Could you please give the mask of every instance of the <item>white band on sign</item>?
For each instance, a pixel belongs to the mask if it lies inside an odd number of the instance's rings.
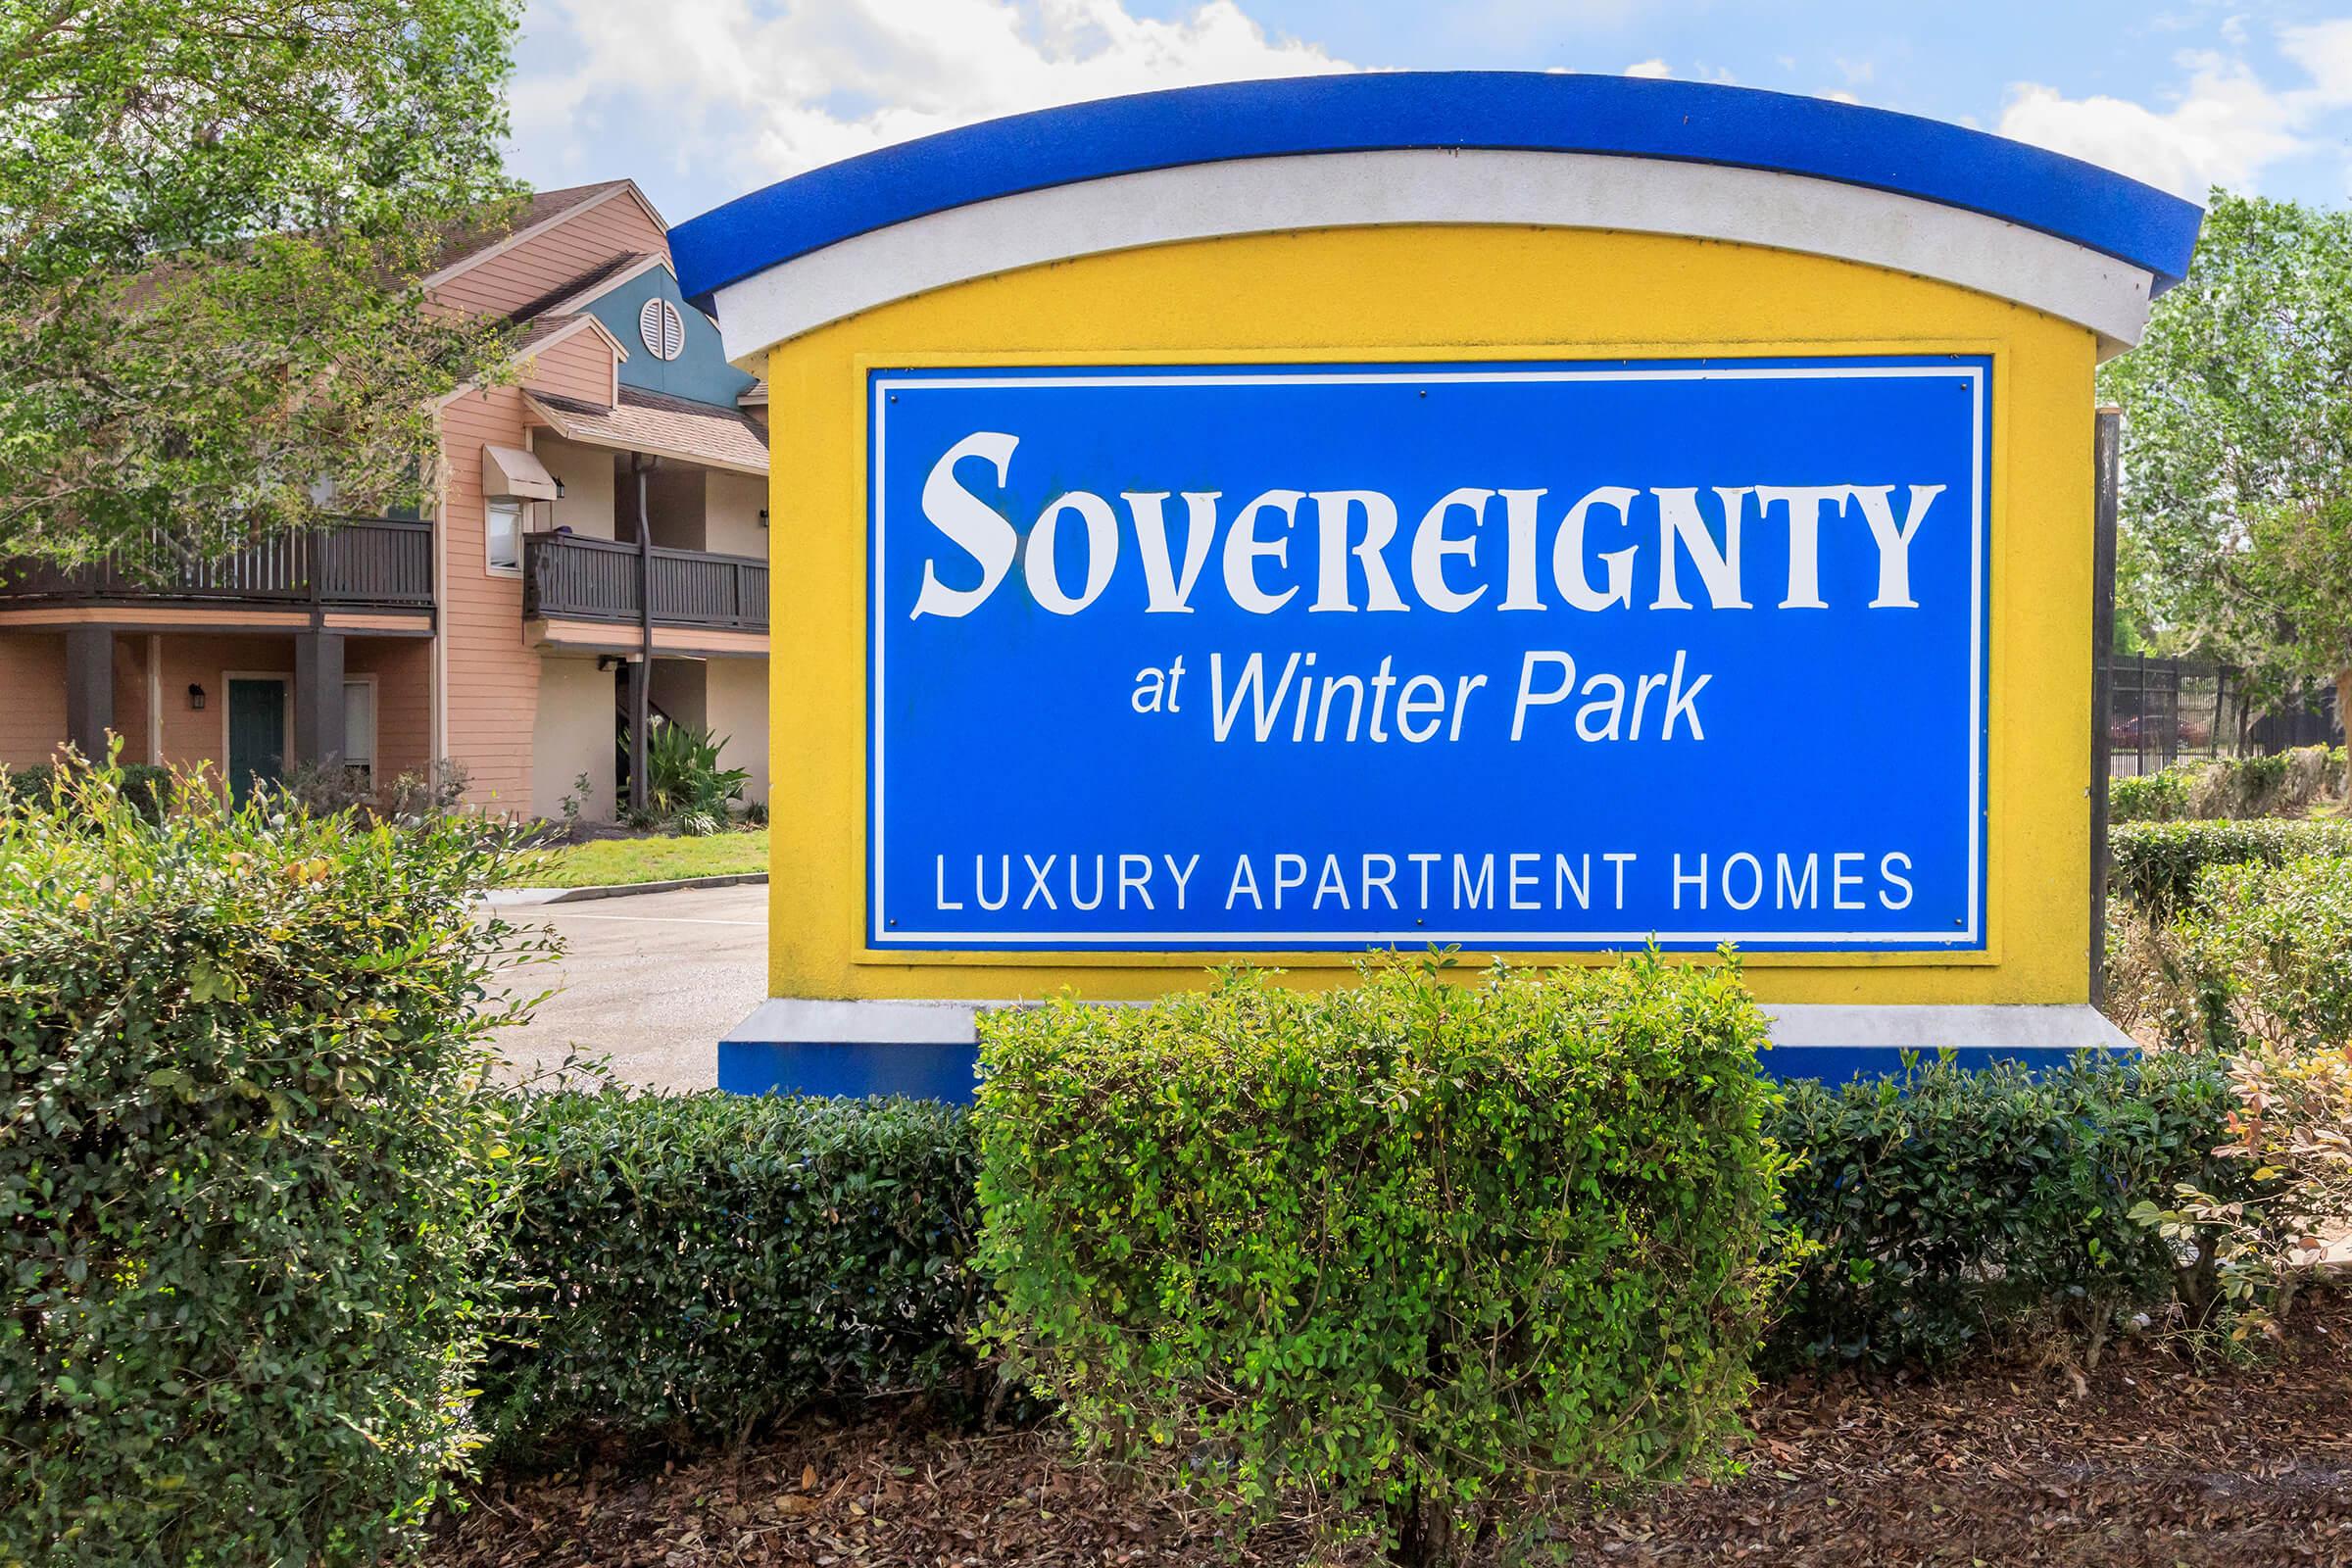
[[[1474,224],[1565,227],[1680,235],[1832,257],[1946,282],[2043,312],[2095,332],[2104,359],[2136,342],[2147,319],[2153,276],[2147,270],[2065,239],[1961,208],[1838,181],[1721,165],[1590,154],[1468,149],[1325,153],[1188,165],[1055,186],[952,208],[846,239],[723,286],[715,294],[727,355],[738,359],[866,310],[965,280],[1079,257],[1226,235],[1382,225]]]

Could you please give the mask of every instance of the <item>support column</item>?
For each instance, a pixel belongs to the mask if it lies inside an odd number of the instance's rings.
[[[294,713],[290,762],[306,766],[324,766],[340,756],[345,740],[345,638],[341,633],[311,631],[295,635]]]
[[[115,726],[114,632],[108,627],[72,627],[66,632],[67,738],[86,761],[102,761],[107,754],[109,733]]]

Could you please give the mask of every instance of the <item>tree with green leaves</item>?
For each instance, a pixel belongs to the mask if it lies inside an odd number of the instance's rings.
[[[74,562],[115,550],[134,561],[220,552],[336,514],[377,514],[427,501],[435,479],[432,400],[504,360],[498,326],[427,309],[418,281],[459,237],[500,224],[514,196],[499,157],[518,0],[0,0],[0,556]]]
[[[2143,342],[2102,371],[2101,392],[2125,410],[2117,608],[2161,653],[2198,653],[2240,664],[2272,695],[2331,681],[2341,712],[2352,712],[2352,213],[2215,191],[2188,278],[2157,303]]]

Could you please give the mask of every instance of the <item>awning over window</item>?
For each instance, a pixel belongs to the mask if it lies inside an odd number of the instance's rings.
[[[557,481],[533,454],[519,449],[486,444],[483,449],[483,493],[486,500],[511,499],[552,501],[558,498]]]

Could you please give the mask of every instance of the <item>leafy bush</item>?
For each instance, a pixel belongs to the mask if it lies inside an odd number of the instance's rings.
[[[2329,1233],[2352,1221],[2352,1045],[2301,1046],[2275,1038],[2256,1039],[2230,1063],[2230,1078],[2236,1104],[2229,1120],[2230,1139],[2216,1152],[2242,1163],[2254,1191],[2217,1195],[2198,1183],[2181,1183],[2171,1204],[2148,1199],[2134,1207],[2134,1217],[2175,1239],[2212,1246],[2225,1290],[2240,1313],[2233,1331],[2241,1336],[2283,1312],[2303,1272],[2325,1257]]]
[[[512,1459],[563,1457],[582,1443],[656,1444],[733,1435],[811,1399],[914,1389],[960,1412],[973,1407],[981,1375],[966,1340],[989,1297],[975,1262],[978,1160],[969,1116],[947,1105],[608,1093],[535,1096],[517,1107],[518,1191],[500,1223],[501,1274],[526,1280],[511,1336],[492,1342],[477,1417]],[[2127,1218],[2141,1200],[2169,1205],[2180,1185],[2236,1195],[2250,1172],[2209,1152],[2229,1139],[2230,1092],[2210,1061],[2156,1060],[2143,1067],[2081,1067],[2037,1078],[2012,1071],[1979,1076],[1930,1064],[1907,1089],[1789,1083],[1763,1127],[1790,1156],[1780,1248],[1799,1269],[1765,1354],[1771,1364],[1936,1364],[1984,1340],[2043,1326],[2072,1330],[2096,1348],[2120,1313],[2162,1310],[2172,1293],[2202,1314],[2216,1284]]]
[[[70,802],[75,798],[70,790],[61,796],[60,787],[84,770],[77,761],[64,765],[40,764],[15,769],[0,768],[18,806],[33,809],[48,809],[60,802]],[[116,764],[113,770],[122,800],[151,824],[160,818],[172,796],[174,777],[169,768],[148,764]]]
[[[2178,932],[2197,995],[2205,1042],[2221,1050],[2235,1050],[2256,1039],[2304,1050],[2352,1042],[2352,858],[2309,857],[2278,865],[2252,863],[2209,868],[2200,876]]]
[[[520,1281],[517,1336],[492,1344],[478,1416],[507,1453],[547,1455],[593,1441],[730,1436],[813,1398],[916,1389],[954,1395],[971,1386],[976,1358],[964,1339],[981,1288],[970,1266],[976,1163],[967,1116],[941,1103],[606,1092],[536,1095],[522,1107],[515,1139],[525,1175],[500,1233],[507,1273]]]
[[[398,834],[254,805],[237,810],[192,782],[158,824],[135,811],[122,774],[76,769],[50,799],[10,799],[0,821],[0,1260],[12,1302],[0,1335],[1,1563],[370,1564],[412,1536],[465,1448],[463,1399],[484,1316],[477,1251],[495,1193],[504,1098],[485,1087],[489,1031],[515,1014],[483,999],[509,928],[473,918],[470,893],[495,880],[508,841],[482,825],[445,822]]]
[[[1433,965],[1374,968],[1353,988],[1302,995],[1251,974],[1135,1009],[1054,1004],[986,1017],[978,1109],[985,1263],[1000,1291],[987,1326],[1011,1367],[1059,1399],[1090,1446],[1132,1456],[1185,1454],[1181,1477],[1253,1512],[1284,1496],[1315,1505],[1338,1530],[1380,1532],[1400,1560],[1441,1561],[1488,1529],[1505,1530],[1544,1490],[1674,1475],[1704,1459],[1737,1423],[1775,1271],[1760,1259],[1782,1163],[1760,1131],[1770,1093],[1753,1070],[1766,1026],[1732,967],[1677,968],[1643,956],[1619,966],[1542,977],[1497,970],[1475,988],[1447,984]]]
[[[2111,823],[2174,820],[2188,814],[2189,779],[2185,770],[2174,767],[2147,774],[2111,777],[2109,788],[2109,818]]]
[[[2174,911],[2152,911],[2134,903],[2120,901],[2109,905],[2100,1009],[2111,1022],[2135,1040],[2173,1050],[2199,1050],[2207,1043],[2206,1009],[2194,961]]]
[[[713,739],[709,731],[665,722],[649,731],[647,750],[647,796],[641,825],[659,825],[698,837],[721,831],[727,824],[730,804],[739,800],[750,773],[745,769],[720,767],[720,756],[730,737]]]
[[[2111,778],[2109,810],[2111,822],[2251,818],[2304,810],[2325,797],[2343,794],[2346,784],[2345,749],[2312,746],[2276,755],[2179,762],[2151,774]]]
[[[431,815],[455,811],[470,787],[470,771],[463,762],[450,759],[440,759],[425,773],[404,772],[396,777],[383,797],[382,813],[396,821],[414,823]]]
[[[2352,854],[2352,821],[2260,819],[2120,824],[2111,835],[2111,892],[2133,900],[2152,914],[2163,918],[2188,903],[2198,874],[2208,866],[2257,862],[2275,864],[2300,857]]]
[[[2122,1313],[2161,1309],[2178,1293],[2194,1313],[2210,1307],[2213,1282],[2195,1268],[2183,1275],[2174,1247],[2131,1217],[2133,1205],[2184,1183],[2222,1182],[2228,1173],[2210,1152],[2223,1139],[2230,1096],[2210,1062],[2152,1056],[2139,1066],[2089,1059],[2037,1077],[2012,1065],[1972,1072],[1937,1063],[1921,1066],[1905,1081],[1859,1082],[1834,1090],[1814,1082],[1790,1082],[1771,1131],[1794,1161],[1784,1183],[1785,1223],[1816,1249],[1803,1262],[1772,1336],[1775,1360],[1890,1365],[1945,1361],[1991,1334],[2050,1319],[2083,1338],[2093,1357]]]

